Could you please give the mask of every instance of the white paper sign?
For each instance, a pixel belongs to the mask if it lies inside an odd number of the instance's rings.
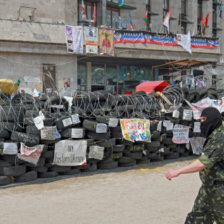
[[[180,112],[178,110],[174,110],[172,114],[172,117],[175,118],[179,118],[179,116]]]
[[[68,127],[68,126],[72,125],[72,119],[71,118],[67,118],[63,120],[62,121],[64,127]]]
[[[99,159],[97,160],[102,160],[104,156],[104,147],[96,146],[91,146],[90,145],[89,150],[88,158]]]
[[[107,125],[103,123],[97,123],[96,128],[96,133],[107,133]]]
[[[167,131],[172,130],[173,130],[173,123],[169,120],[164,120],[163,123],[164,128],[165,127]]]
[[[184,109],[183,114],[183,120],[187,120],[188,121],[192,120],[192,110],[190,110]]]
[[[201,125],[200,122],[194,122],[194,127],[193,132],[196,133],[200,133],[201,132],[200,125]]]
[[[198,155],[200,155],[202,151],[204,143],[206,139],[202,137],[192,137],[194,138],[190,138],[191,147],[192,147],[193,154]]]
[[[161,131],[162,129],[162,121],[159,121],[157,125],[157,131]]]
[[[22,143],[21,142],[20,153],[16,156],[18,156],[18,158],[27,162],[31,163],[35,165],[37,165],[38,162],[43,150],[44,146],[45,145],[38,145],[31,147],[29,147],[25,145]]]
[[[120,121],[116,118],[109,118],[109,127],[117,127],[118,125],[118,121]]]
[[[73,124],[77,124],[81,123],[80,119],[79,118],[79,114],[73,114],[72,116],[71,114],[72,122]]]
[[[187,33],[189,34],[177,34],[177,44],[181,46],[191,54],[192,53],[191,46],[191,39],[190,32]]]
[[[63,140],[61,141],[60,141],[55,144],[55,148],[53,164],[61,166],[79,166],[86,165],[86,159],[87,141],[85,140]]]
[[[42,129],[41,130],[41,139],[44,140],[53,140],[61,138],[61,136],[56,127],[57,126],[46,126]]]
[[[84,136],[84,129],[82,128],[72,128],[71,134],[71,138],[83,138]]]
[[[173,129],[173,137],[172,139],[173,143],[180,144],[190,143],[189,142],[189,127],[177,124],[176,124]]]
[[[16,143],[4,143],[3,146],[3,150],[2,154],[9,155],[16,155],[18,152],[18,148]]]
[[[43,116],[42,118],[42,116],[38,116],[38,117],[33,118],[34,123],[37,129],[40,130],[44,128]]]

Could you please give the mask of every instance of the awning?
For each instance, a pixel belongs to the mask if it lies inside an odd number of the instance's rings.
[[[147,93],[150,93],[154,91],[154,90],[157,91],[161,92],[166,86],[169,86],[169,83],[163,80],[159,81],[145,81],[140,84],[137,86],[136,87],[136,92],[139,91],[143,91]]]

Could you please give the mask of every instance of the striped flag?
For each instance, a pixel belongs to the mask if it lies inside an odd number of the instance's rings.
[[[222,18],[223,6],[222,2],[219,6],[219,17]]]

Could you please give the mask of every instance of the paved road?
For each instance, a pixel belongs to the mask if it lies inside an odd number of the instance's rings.
[[[87,174],[83,176],[77,176],[46,183],[37,183],[26,185],[0,189],[0,212],[1,210],[0,221],[1,224],[61,224],[160,224],[180,224],[184,223],[185,216],[192,208],[194,199],[200,186],[200,182],[198,174],[183,175],[171,181],[166,180],[164,176],[165,171],[172,167],[178,167],[191,162],[192,158],[187,160],[168,163],[161,163],[157,166],[143,166],[132,169],[119,169],[112,172],[100,172],[92,174]]]

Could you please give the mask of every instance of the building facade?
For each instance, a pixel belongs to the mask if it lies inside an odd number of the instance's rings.
[[[119,6],[119,0],[84,0],[86,19],[82,18],[82,1],[76,0],[41,0],[37,1],[21,0],[6,1],[0,0],[0,25],[1,29],[0,38],[0,56],[1,78],[8,78],[21,81],[21,86],[25,91],[30,92],[34,89],[41,91],[59,91],[68,85],[75,90],[93,91],[98,90],[110,90],[114,92],[123,93],[130,90],[135,85],[144,80],[157,80],[163,75],[170,74],[170,70],[154,69],[153,67],[172,61],[186,59],[210,63],[214,66],[223,62],[223,44],[222,1],[212,0],[125,0],[123,5]],[[112,28],[117,32],[132,34],[146,31],[156,36],[174,36],[178,34],[190,34],[200,40],[214,41],[219,42],[219,46],[215,48],[192,48],[192,55],[180,46],[138,43],[115,43],[115,56],[103,55],[82,55],[68,54],[66,47],[65,24],[70,25],[97,26],[104,26]],[[169,31],[163,24],[164,18],[171,9],[171,16],[169,20]],[[92,24],[94,5],[96,5],[96,24]],[[145,26],[146,11],[150,22]],[[178,69],[176,73],[181,74],[182,69]]]

